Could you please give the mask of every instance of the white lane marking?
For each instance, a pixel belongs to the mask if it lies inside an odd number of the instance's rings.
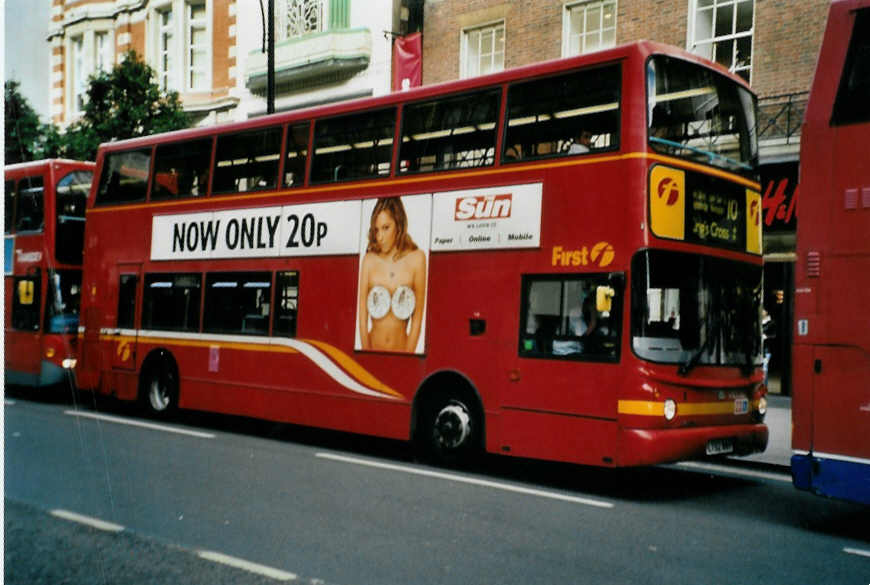
[[[255,563],[213,551],[199,550],[195,551],[197,556],[203,559],[222,564],[280,581],[289,581],[297,579],[297,575],[271,567]]]
[[[866,550],[850,548],[843,548],[843,552],[848,554],[866,557],[870,557],[870,550]]]
[[[603,508],[613,508],[615,504],[605,501],[566,495],[550,491],[538,490],[514,485],[451,474],[392,464],[326,453],[317,453],[316,457],[342,462],[384,469],[417,475],[496,489],[511,492],[563,501]]]
[[[107,532],[120,532],[124,530],[123,526],[69,511],[61,509],[50,510],[50,514],[56,517],[81,524]]]
[[[179,428],[156,424],[118,417],[82,411],[66,410],[65,414],[72,416],[82,417],[120,424],[179,434],[207,439],[215,439],[214,434],[188,430]]]
[[[689,461],[687,462],[679,462],[674,465],[687,468],[694,470],[706,471],[765,479],[787,483],[791,483],[792,479],[790,475],[785,473],[780,473],[757,471],[736,467]]]

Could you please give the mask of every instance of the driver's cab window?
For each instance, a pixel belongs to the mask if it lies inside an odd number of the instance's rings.
[[[21,331],[38,331],[40,327],[40,303],[41,281],[40,274],[14,278],[12,306],[12,328]]]
[[[520,346],[519,351],[521,356],[529,357],[611,361],[617,361],[619,354],[621,291],[609,274],[590,275],[557,275],[525,276],[523,280]]]

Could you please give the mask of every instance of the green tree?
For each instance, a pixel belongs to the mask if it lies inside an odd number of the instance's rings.
[[[94,160],[99,143],[137,137],[189,127],[189,117],[184,113],[177,91],[163,92],[153,81],[155,72],[132,50],[124,55],[124,59],[109,72],[99,72],[90,78],[87,93],[87,98],[82,118],[70,125],[63,136],[63,154],[71,159]]]
[[[41,158],[44,146],[43,137],[46,126],[40,122],[37,114],[24,96],[19,92],[20,82],[8,79],[5,83],[5,164],[11,164],[33,160]]]

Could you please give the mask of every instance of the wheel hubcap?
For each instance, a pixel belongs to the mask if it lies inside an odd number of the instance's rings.
[[[155,411],[163,411],[169,406],[170,398],[165,386],[161,382],[159,379],[154,379],[151,383],[149,395],[149,399],[152,407]]]
[[[471,418],[468,412],[463,405],[456,403],[451,403],[443,408],[437,415],[434,426],[434,433],[436,442],[443,448],[448,449],[455,449],[463,445],[471,434]]]

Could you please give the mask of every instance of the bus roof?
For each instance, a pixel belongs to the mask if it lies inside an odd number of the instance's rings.
[[[86,167],[94,167],[96,163],[89,161],[81,161],[69,159],[58,159],[45,159],[12,164],[4,167],[5,173],[36,169],[56,165],[64,165]]]

